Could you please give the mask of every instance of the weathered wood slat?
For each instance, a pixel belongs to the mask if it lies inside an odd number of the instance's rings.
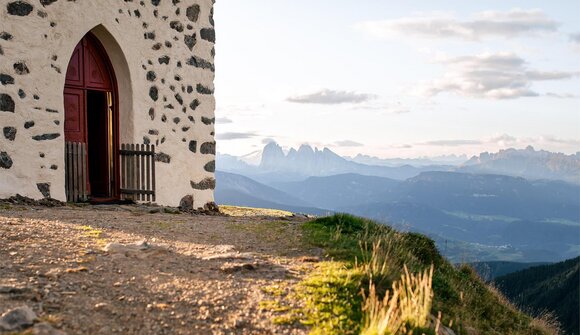
[[[142,201],[155,201],[155,162],[154,157],[155,153],[155,149],[153,145],[133,144],[122,144],[119,152],[121,156],[121,198]]]
[[[87,173],[86,150],[86,143],[69,142],[65,142],[65,185],[67,201],[72,202],[79,202],[87,200]]]
[[[152,155],[147,155],[146,157],[145,155],[146,175],[146,189],[149,190],[151,189],[151,181],[150,174],[151,170],[150,167]],[[146,197],[146,201],[150,202],[151,200],[151,194],[147,194]],[[147,144],[145,149],[146,151],[150,151],[150,146],[151,145]]]
[[[151,151],[153,154],[152,160],[151,162],[152,174],[151,172],[152,182],[152,187],[151,189],[153,190],[152,201],[154,202],[156,201],[156,197],[155,190],[156,192],[155,182],[156,178],[155,180],[155,145],[151,145]]]

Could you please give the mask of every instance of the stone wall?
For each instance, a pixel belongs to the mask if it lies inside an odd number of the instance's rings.
[[[37,199],[49,196],[59,200],[65,200],[64,141],[64,112],[63,91],[67,67],[74,47],[89,30],[100,39],[110,58],[117,78],[119,93],[120,143],[148,143],[157,145],[156,169],[157,175],[157,203],[177,206],[182,198],[193,195],[194,207],[199,208],[213,201],[215,158],[214,123],[215,100],[213,94],[215,39],[212,0],[0,0],[0,199],[18,194]]]

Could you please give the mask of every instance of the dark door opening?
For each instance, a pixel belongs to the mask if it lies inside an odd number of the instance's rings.
[[[88,172],[91,196],[96,197],[110,197],[110,186],[109,171],[110,167],[109,138],[109,124],[107,96],[107,92],[87,90],[87,134]]]
[[[119,148],[118,141],[117,87],[112,66],[104,48],[94,35],[88,33],[76,46],[68,66],[64,91],[65,115],[65,142],[73,142],[86,147],[86,157],[82,157],[83,162],[77,165],[82,167],[70,172],[71,176],[67,176],[67,180],[72,180],[81,175],[87,176],[84,183],[90,198],[118,198],[120,193],[118,152]]]

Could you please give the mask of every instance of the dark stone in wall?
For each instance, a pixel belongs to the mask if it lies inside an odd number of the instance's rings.
[[[192,34],[194,35],[184,35],[184,42],[189,49],[191,52],[197,41],[196,38],[196,34]]]
[[[197,141],[193,140],[189,142],[189,150],[194,153],[198,152],[197,151]]]
[[[216,184],[216,180],[213,178],[206,178],[201,181],[202,182],[196,183],[190,180],[191,187],[196,190],[202,190],[215,189]]]
[[[26,121],[24,125],[25,129],[28,129],[34,126],[35,124],[35,122],[33,121]]]
[[[196,110],[196,108],[200,106],[200,104],[199,100],[195,99],[190,103],[189,107],[194,111]]]
[[[204,167],[205,171],[213,173],[215,172],[216,163],[214,159],[213,161],[208,162]]]
[[[7,126],[9,127],[3,127],[3,133],[4,137],[10,141],[14,141],[17,133],[17,129],[14,127]]]
[[[161,49],[162,45],[161,43],[157,43],[153,45],[152,48],[152,49],[156,51]]]
[[[157,101],[159,97],[158,94],[158,88],[156,86],[152,86],[149,91],[149,95],[153,101]]]
[[[213,28],[202,28],[200,32],[200,36],[201,38],[210,42],[215,43],[216,39],[215,33],[215,29]]]
[[[215,118],[211,118],[203,117],[201,119],[202,123],[204,123],[206,125],[210,125],[214,123],[215,123]]]
[[[212,26],[215,26],[214,17],[214,11],[213,6],[210,11],[209,21]]]
[[[168,56],[163,56],[158,59],[159,64],[164,64],[168,65],[170,60],[170,57]]]
[[[153,135],[154,136],[159,135],[159,131],[155,129],[150,129],[148,132],[149,135]]]
[[[178,32],[182,32],[184,31],[184,27],[182,23],[178,21],[171,21],[170,23],[170,27]]]
[[[60,135],[59,133],[48,133],[50,134],[45,134],[33,136],[32,139],[38,141],[53,140],[61,136]]]
[[[144,34],[144,38],[147,39],[155,40],[156,36],[155,32],[147,32],[145,33]]]
[[[200,148],[200,152],[203,154],[211,154],[215,155],[216,151],[216,142],[206,142],[202,144]]]
[[[149,115],[152,121],[153,119],[154,121],[155,115],[155,110],[154,108],[150,108],[149,111]]]
[[[196,4],[191,6],[186,9],[186,16],[189,20],[193,22],[197,22],[199,17],[200,10],[200,6]]]
[[[209,69],[213,72],[215,72],[215,65],[210,62],[201,58],[196,56],[193,56],[187,60],[187,64],[196,67],[196,68]]]
[[[196,89],[198,93],[203,94],[210,95],[214,93],[214,90],[205,86],[201,84],[197,84]]]
[[[12,167],[13,163],[12,159],[11,158],[8,154],[8,153],[3,151],[1,152],[0,153],[0,168],[6,169],[10,169]]]
[[[5,74],[1,73],[0,76],[0,83],[3,85],[10,85],[14,84],[14,79],[12,76]]]
[[[187,195],[180,200],[179,209],[184,212],[190,212],[194,210],[193,206],[194,204],[194,199],[192,195]]]
[[[13,37],[14,36],[9,33],[4,31],[2,32],[0,32],[0,39],[6,40],[7,41],[12,39]]]
[[[181,95],[177,94],[174,96],[177,102],[181,105],[183,105],[183,97],[182,99]]]
[[[50,184],[48,183],[37,183],[37,187],[38,189],[45,198],[49,198],[51,197],[50,192]]]
[[[21,75],[25,75],[30,73],[30,71],[27,66],[24,62],[18,62],[13,65],[13,67],[17,74]]]
[[[179,124],[181,120],[179,117],[175,117],[174,116],[173,121],[175,124]]]
[[[169,164],[171,160],[171,158],[169,155],[162,152],[160,152],[155,154],[155,160],[158,162],[166,163]]]
[[[40,0],[41,5],[45,7],[50,5],[58,1],[59,0]]]
[[[51,108],[46,108],[45,110],[50,113],[59,113],[58,110],[50,109]]]
[[[18,94],[21,99],[24,99],[26,97],[26,93],[23,91],[25,90],[19,89]]]
[[[10,2],[7,6],[7,10],[10,15],[22,16],[26,16],[30,14],[33,10],[33,6],[28,3],[25,1],[12,1],[14,2]]]
[[[157,6],[160,4],[160,0],[151,0],[152,5]]]
[[[58,168],[58,166],[54,164],[53,163],[50,167],[51,170],[57,170]]]
[[[10,112],[14,113],[15,108],[15,104],[14,101],[11,96],[8,95],[3,93],[0,93],[0,111],[6,112]]]
[[[155,81],[157,77],[155,72],[153,71],[148,71],[146,77],[148,81]]]
[[[0,47],[0,55],[4,55],[4,52],[1,46]]]
[[[193,91],[193,87],[190,85],[188,85],[187,88],[187,93],[192,93]]]

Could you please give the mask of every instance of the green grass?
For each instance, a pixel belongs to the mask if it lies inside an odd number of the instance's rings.
[[[303,225],[303,238],[307,244],[323,248],[330,260],[320,263],[315,270],[297,286],[295,298],[302,299],[304,307],[299,311],[292,311],[301,322],[311,327],[311,334],[359,334],[362,326],[362,300],[361,293],[372,282],[382,294],[390,287],[394,278],[399,278],[405,264],[413,274],[434,265],[435,269],[433,280],[434,299],[431,314],[437,315],[440,311],[442,324],[450,327],[458,334],[470,334],[474,332],[481,334],[547,334],[540,329],[533,326],[531,318],[512,307],[500,296],[483,283],[472,269],[468,267],[455,268],[441,256],[432,240],[420,234],[397,232],[386,226],[367,220],[348,215],[340,214],[329,217],[317,219]],[[359,270],[370,263],[371,255],[375,255],[370,246],[381,240],[380,247],[389,249],[384,254],[389,256],[383,261],[388,265],[383,278],[369,278],[365,271]]]

